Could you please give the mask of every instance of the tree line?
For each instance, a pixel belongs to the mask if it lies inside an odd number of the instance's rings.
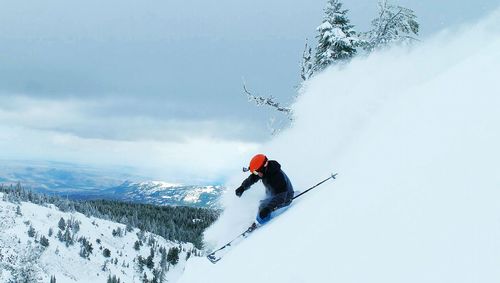
[[[7,201],[18,203],[21,201],[26,201],[45,206],[49,204],[53,204],[63,211],[74,211],[79,212],[89,217],[95,217],[121,223],[127,225],[127,228],[135,227],[161,236],[168,240],[193,243],[200,250],[203,246],[203,240],[202,235],[204,230],[218,218],[220,211],[212,209],[187,207],[183,206],[158,206],[147,204],[130,203],[121,201],[109,200],[77,201],[57,196],[51,196],[34,192],[23,188],[19,183],[16,185],[4,186],[0,184],[0,192],[4,193],[3,198]],[[122,231],[114,231],[118,235]]]

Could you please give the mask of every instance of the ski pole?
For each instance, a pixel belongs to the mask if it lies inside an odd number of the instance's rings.
[[[327,180],[332,179],[332,180],[336,178],[337,174],[336,172],[335,174],[333,174],[324,180],[315,185],[301,193],[296,196],[293,197],[292,200],[297,198],[302,195],[313,189],[327,181]]]

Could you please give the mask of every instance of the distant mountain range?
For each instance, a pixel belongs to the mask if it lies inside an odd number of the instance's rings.
[[[219,199],[224,189],[221,185],[190,185],[171,183],[160,181],[152,181],[147,178],[129,173],[130,168],[123,168],[112,170],[59,162],[6,161],[0,161],[0,184],[7,185],[20,183],[25,187],[42,193],[59,195],[74,199],[88,200],[93,199],[111,199],[159,205],[184,205],[188,206],[217,208]]]
[[[211,185],[202,186],[190,185],[174,184],[158,181],[154,181],[134,182],[126,181],[123,183],[114,187],[97,191],[87,192],[82,193],[76,192],[71,194],[72,198],[77,199],[111,199],[159,205],[182,205],[200,207],[217,208],[219,198],[223,191],[223,186]]]

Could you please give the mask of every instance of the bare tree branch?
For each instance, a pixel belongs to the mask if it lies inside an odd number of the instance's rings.
[[[292,115],[293,113],[291,108],[287,107],[281,106],[279,102],[275,101],[275,98],[272,96],[267,97],[257,96],[251,93],[247,88],[245,83],[243,83],[243,89],[249,101],[253,101],[257,106],[261,106],[265,105],[271,107],[280,112],[282,112],[287,115],[288,119],[292,121],[293,119]]]

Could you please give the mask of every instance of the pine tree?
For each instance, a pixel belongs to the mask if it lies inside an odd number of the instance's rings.
[[[93,249],[92,244],[84,237],[80,237],[77,241],[81,243],[80,256],[84,258],[88,258],[92,253]]]
[[[379,16],[371,22],[373,27],[369,32],[363,34],[364,39],[363,46],[364,49],[370,52],[376,49],[385,47],[395,43],[411,43],[417,39],[412,36],[418,36],[419,24],[416,19],[417,18],[413,10],[399,6],[389,4],[387,0],[381,0],[379,3]]]
[[[152,247],[150,250],[150,255],[147,257],[146,262],[146,266],[150,269],[152,269],[154,266],[154,250]]]
[[[161,248],[163,249],[160,249],[161,256],[160,265],[162,269],[165,269],[167,265],[167,254],[165,250],[165,248]]]
[[[145,262],[144,258],[140,255],[137,258],[137,262],[139,270],[141,273],[144,269],[144,266]]]
[[[29,237],[33,237],[35,236],[35,232],[36,232],[34,228],[32,228],[34,227],[30,225],[29,229],[28,230],[28,235]]]
[[[74,244],[74,238],[71,234],[69,230],[70,229],[66,229],[66,230],[63,236],[62,235],[63,239],[64,243],[65,241],[66,247],[70,247],[69,246]]]
[[[320,71],[333,64],[347,61],[356,54],[356,48],[358,44],[358,39],[352,25],[347,17],[348,10],[342,8],[342,3],[338,0],[328,0],[323,23],[316,29],[319,33],[318,37],[318,45],[316,49],[314,68],[315,73],[316,72]]]
[[[133,231],[133,227],[129,224],[131,223],[127,223],[126,228],[126,232],[132,232]],[[122,223],[124,223],[123,221]]]
[[[307,38],[306,40],[305,47],[303,52],[301,70],[301,78],[304,82],[305,81],[312,77],[313,73],[312,51],[312,48],[308,45]]]
[[[59,229],[64,231],[66,227],[66,223],[64,219],[64,218],[61,217],[58,223],[58,225]]]
[[[49,245],[49,240],[44,236],[43,235],[40,239],[40,244],[45,247],[48,247]]]
[[[57,237],[59,240],[59,241],[63,242],[64,240],[63,235],[61,231],[62,230],[58,230]]]
[[[163,282],[164,279],[162,273],[160,269],[154,269],[152,270],[153,276],[152,283],[156,283]]]
[[[140,242],[139,241],[135,241],[134,245],[134,249],[137,251],[141,250],[140,249]]]
[[[175,247],[171,248],[170,248],[167,255],[167,261],[173,265],[177,264],[179,259],[179,248]]]
[[[123,237],[123,229],[122,231],[121,227],[116,228],[118,229],[113,229],[112,231],[112,235],[115,237]]]
[[[74,232],[74,233],[78,233],[80,229],[80,221],[75,221],[72,227],[72,228]]]

